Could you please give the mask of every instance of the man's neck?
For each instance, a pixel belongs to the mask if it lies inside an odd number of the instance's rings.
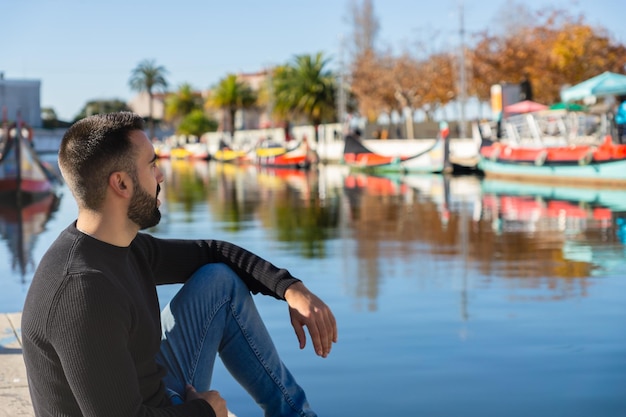
[[[127,218],[120,218],[113,214],[107,216],[87,210],[80,210],[76,224],[78,230],[96,239],[115,246],[128,247],[137,234],[138,228]]]

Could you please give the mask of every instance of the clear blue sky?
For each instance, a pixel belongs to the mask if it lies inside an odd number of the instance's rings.
[[[61,119],[72,119],[88,100],[118,98],[126,101],[136,94],[128,88],[128,79],[133,68],[143,59],[153,59],[168,70],[168,80],[173,89],[186,81],[198,89],[205,89],[215,84],[228,73],[255,72],[271,65],[287,63],[295,54],[322,52],[331,57],[335,66],[339,60],[341,38],[349,36],[350,26],[347,21],[350,0],[203,0],[110,0],[100,1],[78,0],[3,0],[2,5],[2,21],[0,31],[3,58],[0,67],[7,79],[40,79],[42,106],[52,106]],[[379,42],[398,50],[426,41],[436,34],[437,44],[454,47],[460,44],[460,7],[462,3],[467,37],[490,26],[510,1],[500,0],[373,0],[376,14],[380,22]],[[626,43],[626,2],[622,0],[523,0],[524,4],[532,11],[551,6],[571,10],[573,15],[583,14],[588,24],[605,27],[619,42]]]

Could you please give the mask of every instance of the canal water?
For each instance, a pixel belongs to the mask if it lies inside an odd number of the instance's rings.
[[[380,177],[348,173],[343,166],[322,166],[309,172],[241,167],[203,162],[163,161],[162,223],[150,231],[159,237],[220,239],[232,241],[290,270],[333,308],[339,324],[339,340],[328,359],[315,357],[309,344],[300,352],[284,303],[265,296],[254,297],[283,358],[305,388],[312,405],[321,416],[521,416],[614,417],[626,415],[626,191],[538,186],[483,179],[473,176],[410,175],[402,177]],[[75,202],[67,189],[61,189],[58,196],[19,211],[3,206],[0,211],[0,312],[20,311],[36,265],[51,242],[76,216]],[[217,368],[213,388],[220,390],[237,417],[263,415],[221,366]],[[159,289],[160,302],[165,303],[177,289],[176,285]]]

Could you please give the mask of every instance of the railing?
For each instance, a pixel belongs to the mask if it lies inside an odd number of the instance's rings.
[[[501,122],[499,136],[497,122],[483,122],[479,124],[480,129],[479,133],[486,139],[505,141],[513,145],[522,146],[563,146],[568,144],[585,143],[600,143],[607,131],[608,122],[605,115],[596,115],[579,112],[567,112],[553,111],[522,114],[508,117]]]

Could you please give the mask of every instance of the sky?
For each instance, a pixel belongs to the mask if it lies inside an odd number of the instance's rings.
[[[4,59],[0,60],[0,70],[7,79],[35,79],[41,81],[41,105],[54,108],[60,120],[72,120],[89,100],[118,99],[128,102],[136,93],[127,86],[132,71],[143,59],[152,59],[167,69],[167,79],[172,91],[185,82],[202,91],[216,84],[229,73],[254,73],[271,66],[290,62],[295,55],[322,52],[330,59],[330,67],[338,69],[351,31],[349,16],[351,0],[152,0],[0,0],[4,17],[0,26],[0,38]],[[513,4],[522,4],[520,0],[373,0],[375,14],[379,20],[378,43],[398,52],[429,41],[435,46],[457,48],[461,43],[461,20],[464,28],[463,40],[469,40],[471,35],[498,26],[497,17]],[[573,16],[583,15],[587,24],[606,29],[618,42],[626,43],[626,0],[524,0],[523,4],[531,11],[552,7],[569,10]]]

